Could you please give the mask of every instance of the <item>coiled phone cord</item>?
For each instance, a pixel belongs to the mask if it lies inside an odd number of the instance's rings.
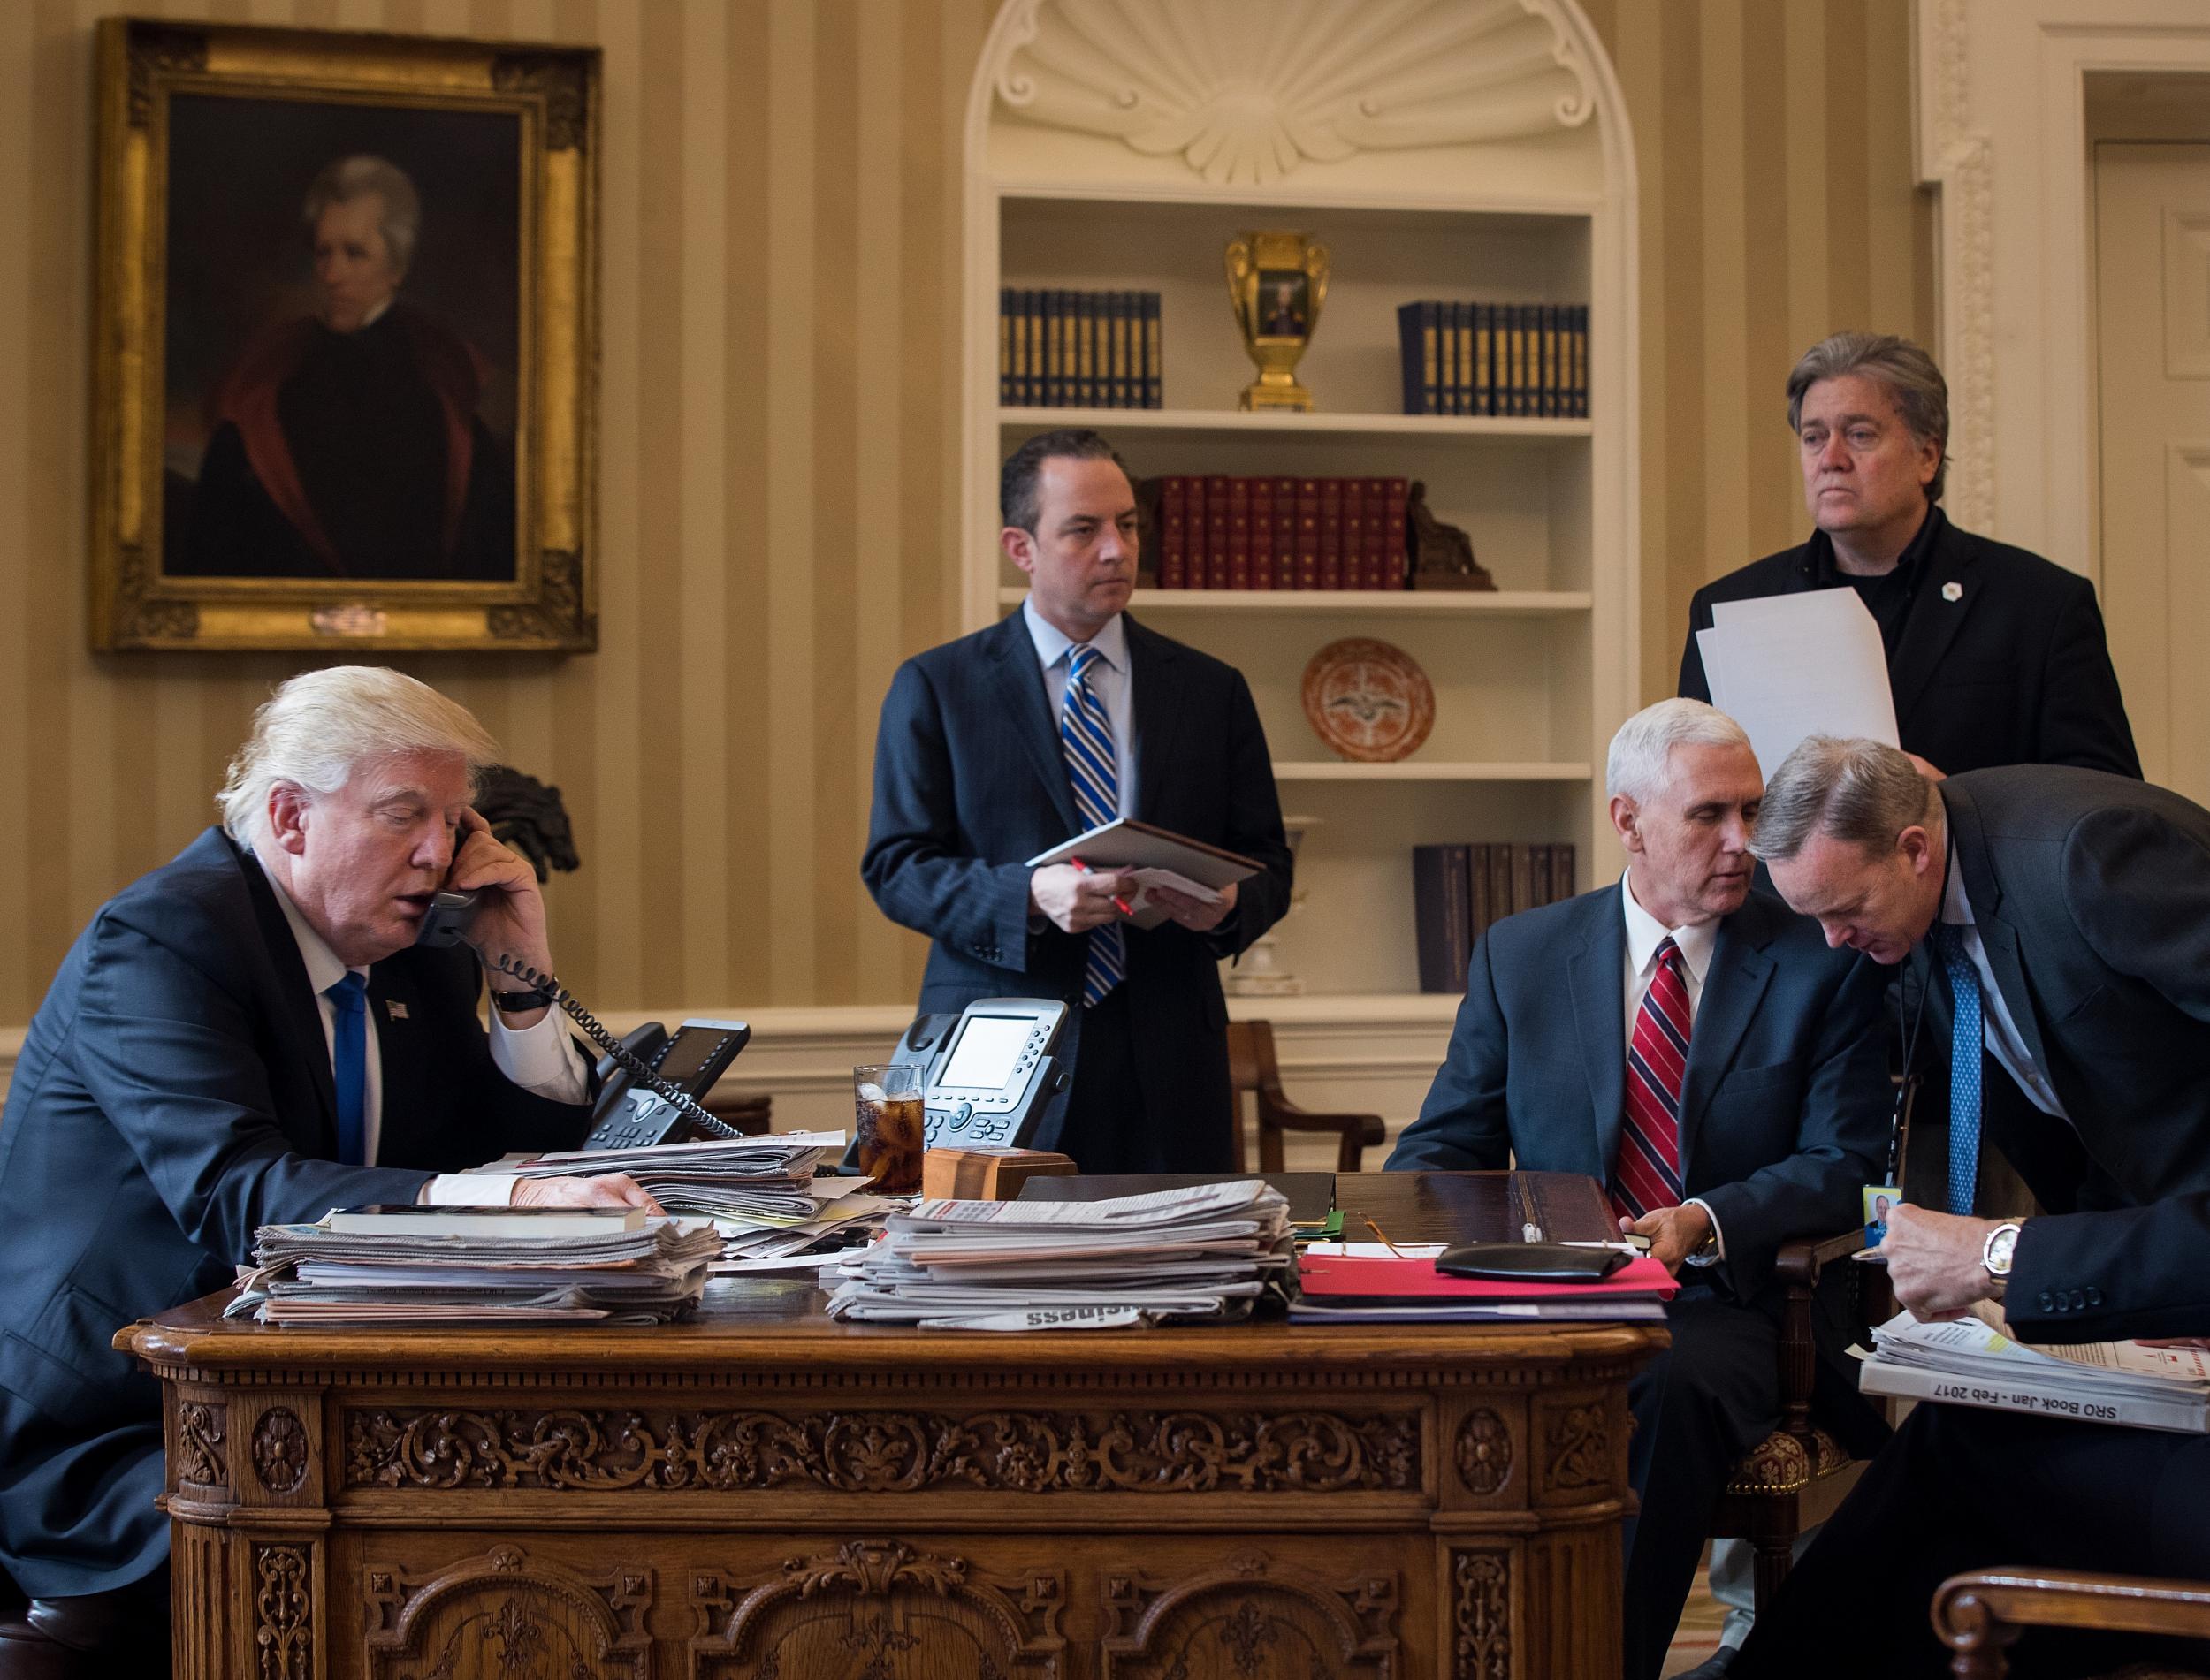
[[[499,972],[548,994],[606,1055],[631,1075],[636,1082],[678,1109],[689,1122],[713,1139],[737,1139],[746,1135],[712,1114],[684,1091],[660,1077],[586,1010],[554,977],[537,970],[504,954],[490,962]]]

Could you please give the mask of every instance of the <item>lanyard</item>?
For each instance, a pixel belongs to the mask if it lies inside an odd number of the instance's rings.
[[[1884,1183],[1893,1185],[1899,1182],[1901,1133],[1903,1114],[1915,1075],[1914,1055],[1921,1028],[1930,984],[1921,980],[1916,1007],[1897,1012],[1901,1070],[1892,1113]]]

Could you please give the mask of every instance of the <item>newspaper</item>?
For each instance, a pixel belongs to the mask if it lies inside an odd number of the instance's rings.
[[[479,1174],[530,1178],[627,1173],[669,1212],[758,1226],[790,1226],[817,1219],[820,1204],[843,1193],[842,1180],[819,1181],[833,1189],[816,1190],[815,1170],[828,1154],[843,1151],[844,1135],[841,1131],[787,1133],[695,1143],[511,1156],[474,1171]]]
[[[264,1226],[256,1230],[253,1267],[241,1270],[239,1292],[225,1314],[278,1325],[493,1324],[538,1320],[646,1324],[669,1321],[697,1304],[720,1240],[708,1221],[661,1217],[636,1230],[559,1238],[429,1234],[398,1218],[392,1232],[331,1230],[327,1220],[314,1224]]]
[[[1978,1315],[1941,1323],[1920,1322],[1906,1311],[1874,1330],[1874,1352],[1859,1350],[1861,1386],[1865,1391],[2132,1425],[2181,1430],[2210,1430],[2210,1353],[2199,1348],[2157,1348],[2137,1342],[2031,1345],[2016,1340],[1993,1307]]]
[[[881,1240],[822,1269],[833,1318],[935,1327],[1015,1331],[1126,1326],[1241,1316],[1292,1261],[1292,1232],[1285,1197],[1260,1179],[1202,1185],[1097,1202],[990,1202],[927,1199],[888,1218]]]

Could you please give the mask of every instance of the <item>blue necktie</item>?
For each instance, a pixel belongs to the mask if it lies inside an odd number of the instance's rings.
[[[1947,1209],[1951,1213],[1963,1215],[1972,1212],[1981,1131],[1984,1030],[1979,975],[1964,946],[1962,928],[1937,921],[1932,931],[1933,942],[1943,961],[1953,996],[1948,1152]]]
[[[339,1159],[346,1165],[365,1165],[366,1053],[364,977],[349,971],[324,992],[334,1007],[332,1053],[339,1131]]]
[[[1120,816],[1114,740],[1109,718],[1086,678],[1101,654],[1092,645],[1082,642],[1071,650],[1068,682],[1059,718],[1062,743],[1078,815],[1086,830],[1115,820]],[[1091,930],[1084,977],[1083,1006],[1091,1007],[1108,995],[1125,976],[1124,931],[1116,923]]]

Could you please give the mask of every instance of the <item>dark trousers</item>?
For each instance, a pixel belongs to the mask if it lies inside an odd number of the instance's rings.
[[[1947,1653],[1932,1632],[1928,1609],[1938,1585],[1955,1572],[2005,1566],[2210,1579],[2210,1438],[2052,1419],[2012,1412],[1920,1403],[1796,1565],[1778,1600],[1757,1621],[1731,1673],[1732,1680],[1796,1680],[1820,1676],[1939,1676],[1947,1672]],[[2021,1676],[2095,1674],[2168,1653],[2112,1636],[2029,1631],[2013,1649],[2012,1671]],[[2210,1665],[2210,1646],[2194,1645],[2176,1660],[2192,1669]]]
[[[1082,1009],[1075,1070],[1058,1146],[1088,1175],[1231,1171],[1233,1164],[1227,1116],[1209,1095],[1170,1093],[1168,1100],[1147,1100],[1139,1072],[1139,1045],[1132,1027],[1126,981],[1094,1006]]]

